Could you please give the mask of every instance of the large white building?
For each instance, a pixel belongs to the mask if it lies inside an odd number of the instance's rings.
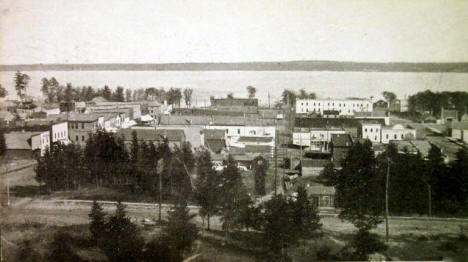
[[[359,129],[361,138],[368,139],[374,143],[380,143],[387,144],[391,141],[412,140],[416,139],[416,130],[408,126],[404,126],[400,124],[392,125],[394,126],[383,126],[378,123],[362,123],[360,130]]]
[[[327,114],[327,112],[336,112],[340,115],[345,116],[353,116],[355,112],[373,112],[373,105],[371,100],[365,99],[296,99],[296,113],[301,114],[305,114],[314,113],[322,115]]]

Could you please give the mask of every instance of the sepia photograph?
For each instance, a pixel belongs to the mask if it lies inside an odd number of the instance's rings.
[[[0,262],[192,262],[429,261],[468,261],[468,1],[458,0],[256,0],[78,0],[0,0]]]

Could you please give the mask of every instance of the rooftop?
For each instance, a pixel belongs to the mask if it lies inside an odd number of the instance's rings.
[[[132,141],[132,133],[134,130],[137,134],[138,141],[163,141],[163,137],[167,137],[169,141],[181,141],[185,139],[185,134],[183,130],[177,129],[121,129],[115,134],[120,137],[123,136],[125,141]]]
[[[12,149],[16,150],[25,149],[31,149],[31,147],[28,141],[35,132],[23,132],[19,131],[21,132],[12,132],[6,133],[4,134],[5,138],[6,146],[7,149]]]
[[[204,139],[207,140],[224,140],[226,132],[225,130],[213,129],[204,129],[202,131],[204,135]]]
[[[102,115],[100,114],[95,114],[93,113],[89,114],[85,114],[73,113],[68,116],[68,121],[72,121],[87,122],[93,122],[98,120]]]
[[[266,143],[271,142],[273,141],[273,137],[264,137],[246,136],[241,136],[240,138],[239,136],[238,142],[262,142]]]

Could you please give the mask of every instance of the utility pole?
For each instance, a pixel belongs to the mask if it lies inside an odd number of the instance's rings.
[[[274,194],[276,197],[277,193],[277,120],[275,120],[275,145],[274,149],[275,167],[275,171],[274,188]]]
[[[159,175],[159,208],[158,219],[160,225],[162,221],[162,172],[163,174],[162,169]]]
[[[389,225],[388,221],[389,211],[388,201],[389,197],[388,193],[389,185],[390,167],[390,160],[388,156],[387,157],[387,168],[386,181],[385,200],[386,211],[385,215],[386,225],[386,242],[390,241],[389,240]]]

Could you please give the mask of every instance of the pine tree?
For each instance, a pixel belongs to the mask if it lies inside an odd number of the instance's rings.
[[[242,225],[241,221],[242,209],[247,208],[248,202],[249,197],[245,188],[244,188],[240,174],[232,155],[228,155],[225,167],[221,175],[221,181],[222,185],[221,190],[222,193],[221,198],[221,218],[226,235],[228,238],[229,231],[235,228],[240,228]]]
[[[290,199],[293,211],[293,222],[297,231],[299,237],[305,239],[313,237],[316,232],[321,226],[317,208],[314,204],[309,201],[306,189],[302,186],[300,186],[296,189],[297,196],[295,200]]]
[[[104,213],[102,208],[99,203],[95,200],[94,199],[93,204],[91,211],[88,216],[89,216],[90,220],[89,229],[91,233],[92,237],[92,239],[96,242],[94,243],[98,243],[99,239],[101,239],[105,233],[105,213]]]
[[[190,214],[187,206],[185,201],[181,200],[175,205],[173,207],[171,211],[169,211],[168,224],[162,229],[163,237],[163,242],[167,243],[171,252],[171,261],[182,261],[185,252],[189,251],[192,246],[198,235],[198,230],[195,224],[190,221],[195,217],[195,214]]]
[[[111,98],[112,94],[110,88],[106,85],[105,84],[103,91],[102,90],[102,95],[106,100],[111,101]]]
[[[54,236],[54,238],[50,245],[50,253],[48,257],[47,261],[60,262],[64,261],[77,262],[82,261],[73,251],[70,245],[71,240],[71,236],[67,232],[63,231],[58,231]]]
[[[105,233],[98,243],[99,247],[106,255],[110,262],[114,262],[135,261],[139,261],[142,256],[142,250],[144,245],[144,241],[139,232],[135,224],[134,225],[126,215],[125,206],[120,201],[117,204],[115,213],[109,219],[105,226]]]
[[[265,178],[268,168],[268,161],[264,158],[261,156],[257,156],[253,161],[254,178],[255,182],[255,190],[256,194],[262,196],[266,194],[265,189]]]
[[[276,196],[275,196],[270,200],[264,203],[264,209],[262,221],[263,236],[263,240],[265,244],[269,249],[279,260],[280,256],[283,260],[287,258],[287,248],[298,242],[298,234],[294,224],[292,204],[281,194]]]
[[[197,174],[198,176],[196,184],[195,201],[201,206],[200,210],[202,214],[206,215],[207,219],[207,229],[210,230],[210,218],[218,213],[220,200],[220,188],[221,182],[218,175],[214,169],[212,164],[210,152],[205,149],[200,152],[200,154],[197,159]]]

